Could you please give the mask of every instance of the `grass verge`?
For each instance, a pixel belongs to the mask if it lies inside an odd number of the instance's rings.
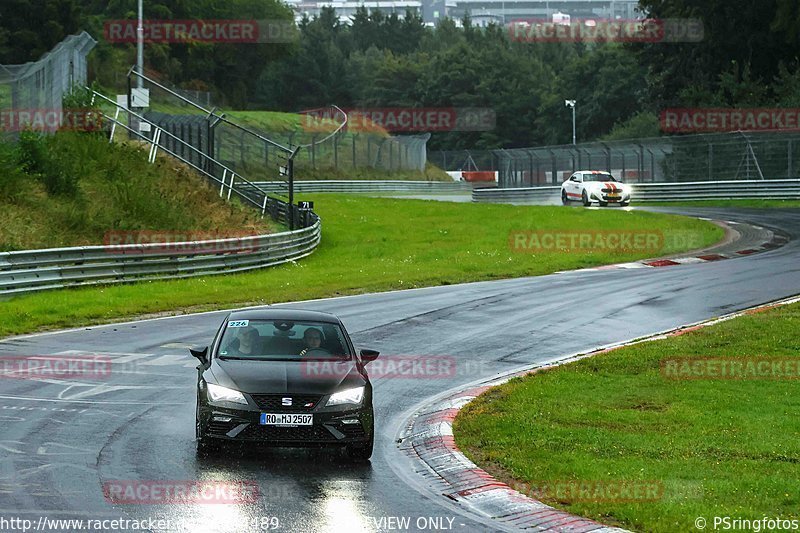
[[[796,517],[800,498],[796,489],[800,471],[800,428],[796,414],[800,404],[800,390],[795,379],[675,379],[666,371],[668,359],[682,365],[690,358],[742,358],[755,362],[788,358],[784,368],[793,368],[796,379],[800,339],[800,305],[796,304],[734,319],[665,340],[643,343],[514,380],[477,398],[458,414],[454,428],[457,444],[472,460],[504,480],[554,506],[606,523],[644,531],[694,531],[697,517],[705,518],[710,528],[714,516],[759,520],[765,516]],[[649,501],[643,497],[627,502],[604,488],[632,487],[638,484],[660,488],[659,496]],[[567,488],[571,485],[594,489],[595,498]]]
[[[101,244],[109,232],[161,231],[166,232],[224,232],[269,233],[276,226],[250,208],[235,202],[225,203],[204,179],[171,159],[162,158],[152,165],[147,162],[147,151],[130,143],[126,145],[110,144],[101,136],[86,133],[65,132],[50,136],[23,135],[18,145],[0,142],[0,251]]]
[[[54,291],[12,298],[0,305],[0,336],[48,328],[68,327],[157,312],[192,310],[260,304],[464,282],[546,274],[557,271],[639,259],[681,251],[688,246],[712,244],[722,238],[722,230],[710,223],[690,218],[637,211],[578,210],[549,207],[463,204],[416,200],[353,197],[317,194],[299,198],[314,201],[323,222],[323,242],[313,255],[293,264],[246,273],[130,285]],[[510,250],[509,235],[516,230],[567,232],[587,228],[620,231],[636,230],[695,236],[668,242],[659,250],[616,252],[599,249],[568,253],[556,249],[533,253],[521,253]]]

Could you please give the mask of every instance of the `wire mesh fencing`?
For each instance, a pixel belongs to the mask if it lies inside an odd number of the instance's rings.
[[[310,115],[252,111],[224,111],[214,107],[208,108],[190,99],[191,93],[176,88],[150,74],[140,74],[133,68],[131,73],[133,93],[140,81],[147,91],[147,107],[141,111],[147,119],[252,181],[285,181],[287,160],[287,153],[296,152],[293,161],[295,175],[302,179],[328,178],[327,171],[335,171],[337,177],[347,176],[349,170],[368,168],[390,171],[424,171],[427,163],[427,142],[430,134],[392,136],[383,131],[366,131],[347,128],[347,114],[332,105],[321,114],[337,117],[335,121],[320,121]]]
[[[503,150],[479,151],[433,152],[429,154],[430,161],[446,170],[498,170],[500,187],[521,187],[555,185],[561,183],[577,170],[606,170],[625,181],[633,183],[779,179],[790,179],[800,177],[800,132],[741,132],[663,137]]]
[[[295,115],[293,120],[299,120],[283,130],[272,129],[269,124],[259,124],[264,118],[255,113],[244,113],[234,115],[238,121],[285,146],[300,147],[295,163],[295,171],[304,178],[322,177],[327,169],[345,173],[349,170],[368,168],[390,171],[424,171],[427,160],[427,144],[430,134],[391,136],[383,132],[373,132],[355,131],[347,126],[346,113],[331,105],[336,114],[342,115],[338,121],[323,128],[308,126],[304,114]],[[226,132],[224,127],[216,137],[218,156],[232,164],[245,165],[254,177],[260,179],[257,168],[263,164],[268,166],[274,154],[268,145],[254,144],[247,134],[241,131]],[[263,176],[268,181],[270,176]]]
[[[86,31],[76,35],[69,36],[38,60],[18,65],[0,65],[0,135],[13,138],[20,131],[28,129],[45,132],[53,132],[63,127],[64,117],[62,106],[63,98],[75,87],[82,87],[86,85],[87,75],[87,56],[97,42]]]
[[[398,136],[386,136],[368,133],[356,133],[345,130],[341,133],[327,138],[319,134],[297,133],[288,135],[288,140],[303,145],[304,149],[298,160],[299,169],[325,170],[326,168],[345,171],[349,169],[370,168],[388,171],[399,171],[403,170],[424,171],[427,160],[426,144],[431,134]]]

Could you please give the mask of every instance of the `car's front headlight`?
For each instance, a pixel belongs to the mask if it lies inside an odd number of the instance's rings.
[[[213,402],[218,402],[225,401],[247,405],[247,401],[242,393],[238,391],[217,385],[208,383],[207,388],[208,399]]]
[[[346,404],[351,404],[360,405],[363,399],[365,387],[359,387],[345,390],[332,394],[325,406],[327,406]]]

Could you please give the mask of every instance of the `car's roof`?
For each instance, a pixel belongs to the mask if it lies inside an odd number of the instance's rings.
[[[603,170],[580,170],[575,172],[577,173],[592,174],[611,174],[610,172]]]
[[[280,320],[309,321],[337,323],[341,321],[333,314],[315,311],[286,308],[263,308],[259,309],[250,309],[246,310],[232,311],[228,320]]]

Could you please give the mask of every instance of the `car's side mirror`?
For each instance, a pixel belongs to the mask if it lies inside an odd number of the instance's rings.
[[[208,365],[208,346],[196,346],[189,349],[191,355],[198,359],[203,365]]]
[[[364,349],[360,351],[360,354],[363,362],[366,363],[371,362],[377,359],[379,355],[378,351],[368,349]]]

